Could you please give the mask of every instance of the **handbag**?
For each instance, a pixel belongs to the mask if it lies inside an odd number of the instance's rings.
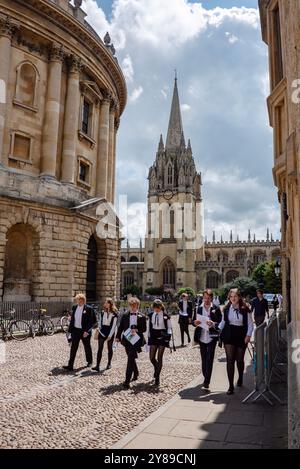
[[[99,330],[98,328],[94,330],[93,339],[97,341],[98,341],[99,337]]]

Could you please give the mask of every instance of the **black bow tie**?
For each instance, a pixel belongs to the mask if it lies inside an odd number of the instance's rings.
[[[131,316],[137,316],[137,313],[130,313]]]

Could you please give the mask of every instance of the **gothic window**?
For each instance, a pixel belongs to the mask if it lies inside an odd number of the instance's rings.
[[[254,253],[253,260],[254,264],[257,265],[266,261],[267,257],[265,253],[260,251]]]
[[[244,252],[240,251],[238,251],[235,256],[236,263],[240,264],[244,263],[246,255]]]
[[[239,277],[239,272],[237,271],[229,271],[228,273],[227,271],[226,278],[226,283],[230,283],[234,281],[235,279]]]
[[[164,264],[163,271],[163,283],[164,287],[175,289],[175,277],[176,277],[174,264],[169,260]]]
[[[29,62],[24,62],[17,67],[17,74],[15,96],[14,100],[14,104],[22,106],[28,108],[33,111],[36,111],[38,100],[38,88],[39,76],[37,71],[33,64]]]
[[[173,184],[173,169],[171,165],[169,165],[167,169],[167,185],[172,186]]]
[[[219,274],[215,271],[209,271],[206,276],[206,287],[210,289],[217,289],[219,286]]]
[[[211,258],[211,253],[206,251],[205,253],[205,257],[206,261],[211,261],[212,257]]]
[[[271,255],[272,259],[273,260],[275,261],[281,258],[281,254],[280,250],[274,250]]]
[[[220,251],[218,254],[218,262],[222,262],[227,263],[229,259],[229,256],[227,252],[225,251]]]
[[[129,271],[128,271],[124,273],[124,280],[123,285],[124,283],[124,288],[126,288],[132,286],[134,283],[134,273]]]

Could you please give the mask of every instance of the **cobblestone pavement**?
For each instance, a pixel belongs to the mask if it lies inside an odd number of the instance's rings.
[[[140,378],[129,391],[123,390],[121,384],[124,379],[126,356],[123,347],[119,346],[113,358],[113,368],[96,375],[88,369],[84,368],[85,362],[82,344],[79,350],[75,365],[78,370],[74,373],[65,373],[60,367],[68,362],[69,348],[64,334],[57,334],[51,337],[38,337],[19,343],[11,341],[6,344],[6,364],[0,364],[1,381],[0,386],[0,448],[109,448],[175,394],[200,373],[199,350],[191,347],[179,348],[175,353],[165,352],[160,390],[156,389],[153,384],[153,368],[149,361],[148,354],[144,352],[140,354],[138,364],[140,371]],[[105,369],[107,362],[105,349],[101,369]],[[177,318],[173,318],[176,336],[178,342]],[[97,343],[92,340],[94,354]]]

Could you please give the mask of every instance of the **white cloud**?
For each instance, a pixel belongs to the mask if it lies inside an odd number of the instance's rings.
[[[191,106],[188,104],[182,104],[181,107],[181,111],[183,112],[187,112],[191,110]]]
[[[143,88],[144,87],[140,86],[136,88],[132,91],[132,92],[129,97],[129,102],[132,103],[136,102],[139,99],[143,92]]]
[[[121,65],[125,78],[126,79],[128,83],[131,83],[133,81],[134,75],[134,70],[132,62],[132,60],[129,54],[127,54],[123,60]]]
[[[228,41],[230,44],[234,44],[239,41],[239,38],[233,34],[232,34],[228,32],[227,32],[224,34],[228,37]]]

